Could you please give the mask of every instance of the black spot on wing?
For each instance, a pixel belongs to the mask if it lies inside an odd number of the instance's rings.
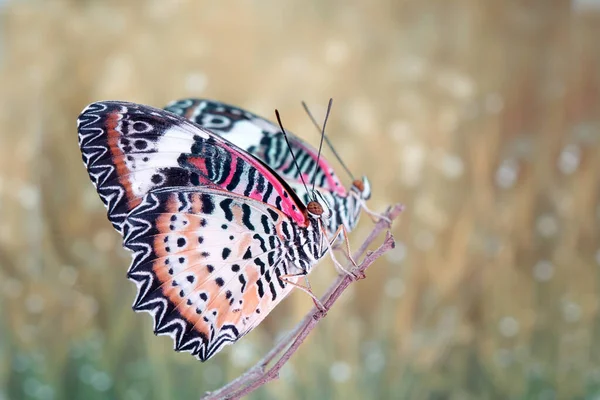
[[[275,264],[275,253],[276,252],[272,251],[267,254],[267,260],[270,266]]]
[[[269,236],[269,245],[271,249],[274,249],[276,246],[276,237],[274,236]]]
[[[257,170],[253,168],[251,168],[248,172],[248,180],[245,191],[244,192],[244,196],[249,196],[253,188],[255,180],[255,176],[257,172]]]
[[[273,220],[276,221],[279,219],[279,214],[276,212],[270,209],[267,209],[268,212]]]
[[[178,199],[180,204],[181,204],[179,208],[178,209],[179,212],[181,212],[186,208],[187,204],[187,200],[184,194],[184,193],[179,192],[181,193],[178,193]]]
[[[200,198],[202,203],[202,212],[206,214],[211,214],[214,212],[215,206],[213,200],[211,196],[207,194],[202,194]]]
[[[269,283],[269,287],[272,297],[272,301],[276,301],[275,300],[277,297],[277,293],[275,289],[274,283],[272,282]]]
[[[231,253],[231,249],[230,249],[226,247],[224,249],[223,247],[222,256],[223,260],[226,260],[229,256]]]
[[[233,191],[238,185],[240,181],[240,179],[243,173],[244,166],[244,162],[242,158],[238,157],[236,160],[236,163],[235,170],[228,185],[226,186],[227,190]]]
[[[255,229],[254,225],[250,222],[251,211],[250,207],[246,204],[242,204],[242,221],[243,223],[249,230],[254,231]]]
[[[220,206],[223,211],[225,215],[225,217],[228,221],[232,221],[233,219],[233,214],[231,210],[231,205],[233,201],[233,199],[226,199],[220,202]]]
[[[261,173],[258,177],[257,184],[257,188],[258,193],[262,193],[264,191],[265,187],[265,179],[263,175]]]
[[[260,273],[261,275],[265,274],[266,266],[266,264],[258,257],[254,259],[254,263],[260,267]]]
[[[263,198],[263,202],[268,203],[268,200],[273,190],[273,186],[272,184],[267,182],[266,186],[266,190],[264,193]]]
[[[263,252],[266,252],[268,249],[266,247],[264,238],[260,235],[259,234],[255,234],[254,233],[253,238],[259,241],[260,243],[260,247]]]
[[[287,238],[290,238],[290,233],[288,225],[288,223],[284,221],[282,223],[282,230],[284,234]]]
[[[261,221],[263,228],[263,229],[266,234],[270,234],[270,232],[271,232],[269,223],[268,218],[267,216],[263,214],[261,217]]]
[[[264,290],[262,281],[259,279],[260,280],[257,280],[258,295],[262,298],[264,295]]]

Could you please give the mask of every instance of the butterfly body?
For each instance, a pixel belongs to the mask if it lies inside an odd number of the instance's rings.
[[[342,225],[348,231],[353,230],[356,226],[365,203],[371,196],[370,183],[366,177],[354,182],[349,191],[344,188],[333,169],[323,157],[319,158],[317,150],[296,136],[287,132],[291,147],[296,157],[299,169],[295,167],[280,128],[271,122],[244,109],[216,101],[203,99],[185,99],[172,102],[164,109],[189,119],[234,143],[263,161],[284,178],[297,194],[306,204],[311,198],[311,193],[305,189],[301,176],[308,185],[314,180],[319,191],[327,201],[332,211],[332,217],[328,220],[327,231],[331,235]]]
[[[190,352],[204,362],[226,345],[233,343],[250,331],[288,294],[299,277],[308,274],[326,251],[326,238],[323,234],[321,214],[310,211],[285,181],[267,165],[228,141],[174,114],[150,107],[131,103],[106,101],[94,103],[84,109],[78,120],[79,143],[88,173],[107,209],[108,218],[123,237],[125,247],[134,254],[127,276],[137,285],[138,293],[133,306],[134,310],[148,312],[153,316],[155,333],[169,335],[174,339],[176,350]]]

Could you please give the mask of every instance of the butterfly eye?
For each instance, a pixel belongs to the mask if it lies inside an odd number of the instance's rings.
[[[363,191],[365,186],[361,180],[356,179],[356,180],[353,181],[353,186],[360,192],[362,192]]]
[[[310,201],[307,205],[307,209],[309,213],[315,216],[321,216],[324,212],[323,208],[319,202],[315,201]]]
[[[323,196],[323,194],[318,191],[313,191],[313,198],[316,200],[311,201],[307,206],[308,211],[310,212],[310,204],[313,203],[318,206],[319,214],[315,213],[311,213],[314,215],[318,215],[325,219],[331,218],[333,214],[331,208],[329,201]]]

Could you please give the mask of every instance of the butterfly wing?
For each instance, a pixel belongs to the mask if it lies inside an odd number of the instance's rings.
[[[135,254],[128,275],[137,285],[139,291],[133,306],[136,311],[147,311],[153,315],[155,333],[173,336],[176,350],[190,352],[203,361],[208,359],[225,345],[233,343],[252,329],[293,289],[279,277],[284,274],[300,274],[313,266],[300,247],[299,232],[308,232],[303,226],[308,223],[304,206],[290,187],[266,165],[227,141],[183,118],[162,110],[126,102],[100,102],[89,105],[78,118],[79,141],[83,158],[91,179],[108,209],[108,217],[124,238],[124,246]]]
[[[294,288],[281,279],[280,275],[301,273],[297,263],[288,264],[289,252],[284,243],[294,241],[293,220],[274,207],[258,201],[220,190],[208,189],[200,191],[187,188],[165,188],[148,193],[125,220],[125,247],[136,253],[128,274],[138,287],[138,294],[134,304],[134,310],[153,314],[155,334],[172,336],[177,351],[188,351],[204,362],[226,345],[232,344],[259,324],[272,309]]]
[[[319,190],[332,192],[342,196],[346,196],[346,191],[328,162],[322,157],[318,157],[317,150],[296,136],[286,130],[290,144],[300,167],[300,171],[295,167],[284,138],[279,127],[271,122],[265,119],[238,107],[215,101],[202,99],[184,99],[170,103],[165,109],[171,112],[182,116],[226,138],[245,150],[255,155],[274,169],[289,182],[301,183],[300,172],[306,182],[311,182],[316,171],[316,184]]]
[[[108,218],[116,229],[122,233],[124,220],[129,212],[140,204],[145,195],[151,191],[165,187],[205,187],[225,190],[267,203],[289,216],[300,226],[307,226],[307,218],[303,203],[280,177],[269,167],[225,139],[179,116],[166,111],[138,104],[114,101],[105,101],[92,104],[85,108],[78,119],[79,142],[83,159],[91,179],[108,210]]]

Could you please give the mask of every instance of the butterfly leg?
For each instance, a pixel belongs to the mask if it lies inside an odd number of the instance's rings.
[[[315,306],[319,311],[324,313],[327,311],[325,307],[322,303],[316,296],[313,292],[305,272],[300,274],[293,274],[283,275],[279,278],[286,283],[291,285],[301,290],[309,295],[312,299]],[[290,280],[286,278],[294,278],[300,276],[305,276],[307,286],[304,286],[295,282],[290,281]]]
[[[334,240],[338,240],[336,239],[341,235],[343,235],[343,241],[346,245],[345,254],[349,260],[350,260],[354,267],[358,267],[357,263],[355,261],[351,255],[351,251],[350,244],[348,237],[348,232],[344,225],[340,225],[334,235]]]
[[[364,278],[364,274],[361,273],[359,274],[349,271],[342,266],[336,258],[333,251],[331,244],[335,242],[340,234],[343,234],[346,247],[346,252],[344,252],[347,257],[351,262],[356,269],[358,266],[354,259],[353,259],[351,255],[350,246],[348,238],[348,233],[344,225],[340,225],[334,235],[332,240],[327,242],[328,247],[330,256],[336,267],[344,273],[350,276],[356,280]],[[321,227],[325,236],[327,235],[323,227]]]
[[[360,204],[361,204],[362,209],[369,215],[372,220],[376,223],[380,220],[384,220],[385,221],[391,226],[392,221],[387,217],[384,215],[373,211],[368,208],[365,202],[361,200]]]

